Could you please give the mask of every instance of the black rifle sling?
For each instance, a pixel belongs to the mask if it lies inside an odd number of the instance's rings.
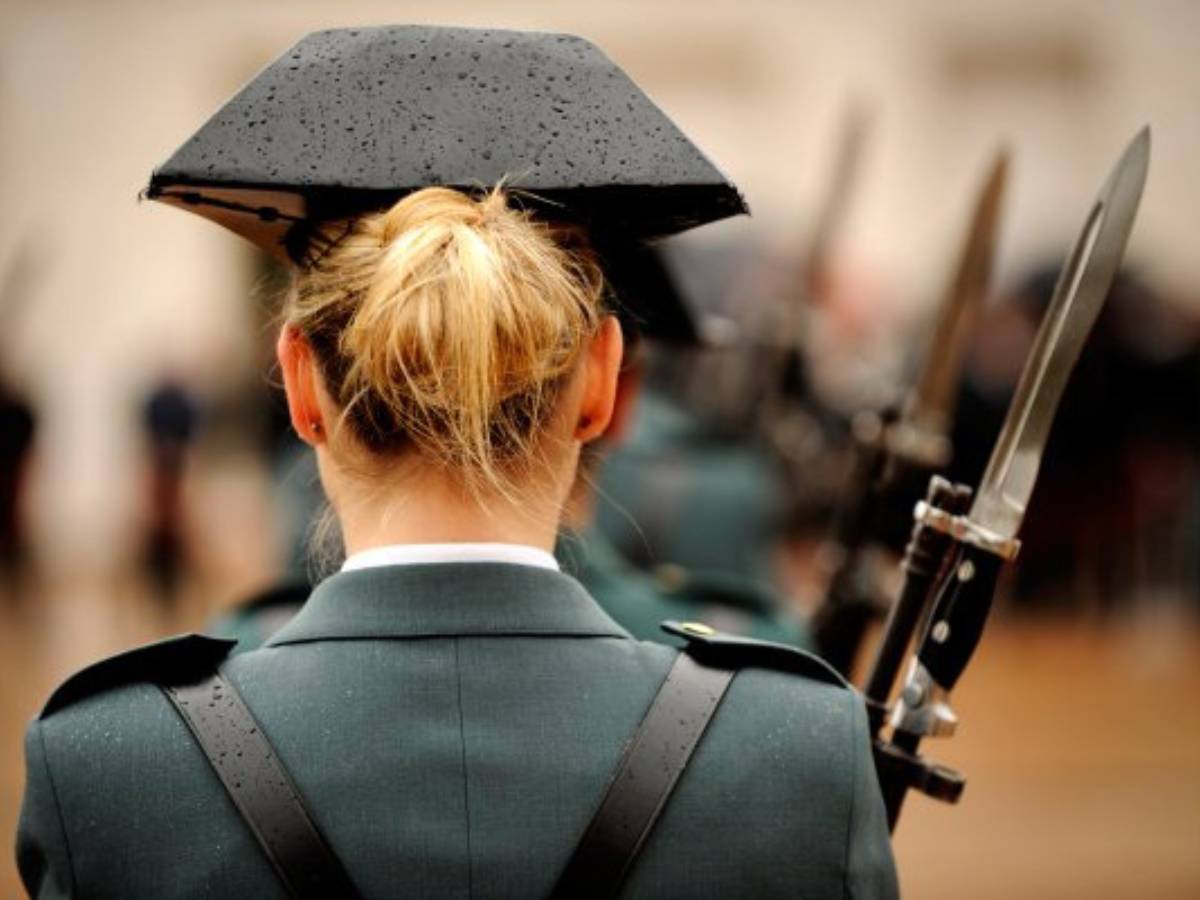
[[[217,669],[186,685],[162,685],[164,691],[192,732],[237,809],[291,895],[296,898],[358,898],[358,891],[314,822],[299,791],[237,691]]]
[[[734,670],[704,665],[687,652],[681,652],[652,702],[609,783],[605,795],[556,885],[551,900],[599,900],[616,896],[630,868],[644,844],[734,676]]]

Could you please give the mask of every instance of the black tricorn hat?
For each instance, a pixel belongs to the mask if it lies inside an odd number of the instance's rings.
[[[738,190],[614,63],[590,42],[572,35],[422,26],[325,30],[306,36],[253,79],[153,173],[146,194],[154,199],[181,206],[230,228],[276,256],[300,259],[312,223],[385,207],[405,194],[434,184],[475,190],[504,180],[522,201],[549,216],[583,223],[598,236],[641,242],[747,211]]]

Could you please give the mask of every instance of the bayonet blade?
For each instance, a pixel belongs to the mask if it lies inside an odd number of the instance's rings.
[[[860,103],[853,103],[847,109],[839,134],[833,168],[802,266],[802,274],[807,301],[814,304],[826,298],[822,296],[829,270],[831,249],[859,179],[871,119],[868,109]]]
[[[1009,152],[1002,147],[996,154],[988,175],[976,200],[969,231],[955,270],[941,302],[932,338],[927,348],[921,372],[911,395],[905,417],[906,423],[921,433],[944,435],[948,429],[956,397],[963,359],[973,327],[986,296],[991,275],[997,233],[1009,162]]]
[[[1147,126],[1131,142],[1105,182],[1061,271],[1050,305],[1042,321],[969,516],[973,522],[1002,538],[1014,538],[1019,531],[1034,485],[1054,416],[1070,375],[1120,265],[1142,193],[1149,161],[1150,135]]]

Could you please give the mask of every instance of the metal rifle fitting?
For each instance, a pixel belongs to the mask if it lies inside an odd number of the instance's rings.
[[[948,737],[953,735],[959,721],[949,704],[949,693],[934,682],[928,671],[915,657],[911,662],[908,676],[892,711],[891,724],[895,729],[924,737]]]
[[[970,545],[1007,561],[1015,559],[1021,547],[1021,541],[1016,538],[1006,538],[979,525],[964,515],[953,515],[922,500],[916,504],[914,519],[921,524],[951,537],[961,543]]]

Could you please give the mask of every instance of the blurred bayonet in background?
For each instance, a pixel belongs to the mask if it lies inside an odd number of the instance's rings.
[[[769,417],[768,426],[778,432],[796,411],[795,401],[817,402],[811,393],[806,362],[806,342],[814,309],[831,302],[834,249],[859,181],[871,126],[871,111],[861,100],[854,100],[847,106],[838,134],[831,173],[801,263],[797,295],[785,296],[786,307],[778,312],[785,318],[786,328],[779,329],[768,320],[767,327],[759,329],[763,343],[769,346],[783,341],[769,396],[776,403],[765,408]]]
[[[977,646],[1003,563],[1014,558],[1019,548],[1018,535],[1060,399],[1121,262],[1141,196],[1149,161],[1149,129],[1143,129],[1132,141],[1100,191],[1060,275],[1051,304],[1045,314],[978,492],[966,515],[960,511],[968,489],[934,478],[926,501],[918,505],[905,570],[905,585],[889,619],[865,691],[877,737],[876,761],[891,826],[895,825],[905,794],[911,787],[948,802],[957,801],[965,782],[956,772],[925,762],[916,752],[923,737],[950,736],[958,722],[947,700]],[[920,632],[904,685],[891,716],[892,732],[888,740],[880,736],[891,692],[905,649],[918,627]]]
[[[961,254],[941,302],[919,374],[899,413],[894,410],[859,414],[854,421],[855,460],[848,488],[835,524],[832,551],[835,564],[823,604],[814,618],[814,634],[819,652],[843,674],[848,674],[871,622],[882,617],[885,607],[881,599],[872,545],[881,542],[876,532],[879,520],[895,507],[906,516],[920,495],[912,496],[908,488],[948,464],[951,453],[949,437],[965,353],[988,290],[1009,160],[1008,152],[1002,148],[997,154],[977,200]]]
[[[787,286],[776,296],[753,295],[740,309],[729,311],[738,316],[737,338],[713,344],[704,364],[692,367],[690,397],[706,417],[723,425],[729,433],[743,437],[750,433],[761,434],[790,467],[806,466],[814,452],[825,452],[827,441],[813,433],[820,428],[807,406],[818,404],[810,389],[806,364],[806,342],[814,309],[828,300],[833,249],[860,176],[871,120],[868,106],[856,101],[846,107],[834,147],[833,166],[797,270],[787,278]]]
[[[760,296],[746,306],[745,338],[727,359],[739,377],[705,379],[707,392],[714,397],[712,385],[718,384],[716,402],[734,414],[728,418],[739,433],[752,432],[763,440],[786,472],[788,520],[798,519],[826,502],[832,465],[844,431],[843,416],[829,405],[812,384],[808,355],[814,316],[825,315],[831,302],[835,249],[859,184],[874,119],[870,105],[856,99],[846,105],[834,144],[831,168],[798,266],[785,266],[784,284],[770,297]]]
[[[1009,163],[1008,151],[1002,148],[997,153],[976,205],[966,242],[953,277],[948,285],[921,372],[907,402],[896,437],[912,448],[902,447],[900,455],[932,460],[939,467],[949,461],[950,449],[948,438],[960,384],[964,355],[973,335],[989,287],[995,254],[997,234]]]
[[[870,130],[871,119],[868,107],[858,100],[848,106],[839,134],[831,175],[802,263],[802,275],[805,299],[814,305],[825,299],[830,275],[832,250],[860,178],[864,151]]]

